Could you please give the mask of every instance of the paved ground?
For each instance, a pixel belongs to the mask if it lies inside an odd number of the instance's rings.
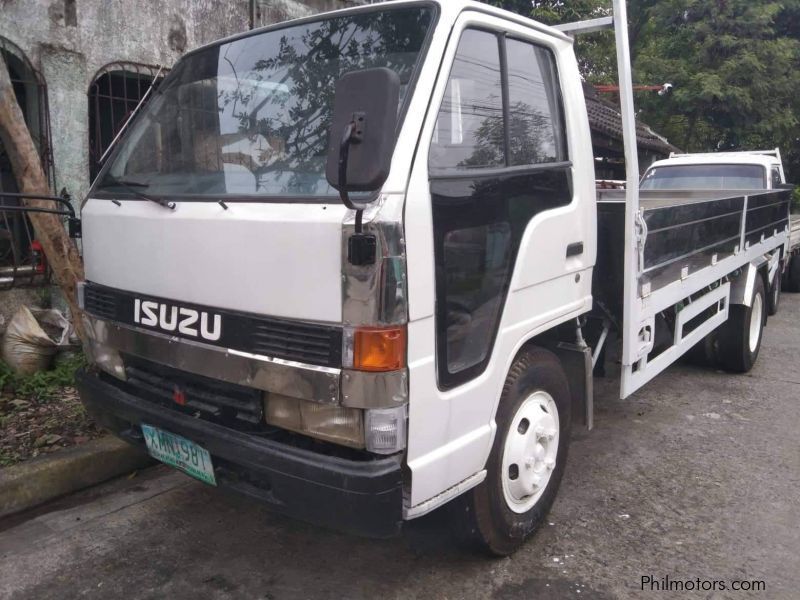
[[[321,530],[273,515],[247,500],[218,493],[179,474],[159,468],[76,495],[31,514],[0,522],[0,597],[30,599],[86,597],[93,598],[500,598],[800,598],[800,434],[800,296],[785,296],[781,314],[770,321],[760,362],[750,376],[735,377],[685,366],[675,367],[629,401],[618,401],[610,381],[599,384],[596,430],[575,436],[563,485],[547,526],[513,558],[487,561],[456,548],[436,516],[417,522],[402,538],[386,542],[370,541]],[[677,580],[764,580],[767,591],[755,594],[726,591],[676,595],[640,590],[642,575]]]

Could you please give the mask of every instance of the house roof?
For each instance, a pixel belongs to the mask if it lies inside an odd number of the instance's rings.
[[[622,118],[620,110],[612,103],[600,97],[594,87],[585,83],[584,91],[589,122],[592,133],[599,133],[621,142],[623,138]],[[673,145],[664,137],[657,133],[647,125],[637,120],[637,140],[639,148],[646,149],[668,156],[671,152],[681,152],[678,148]]]

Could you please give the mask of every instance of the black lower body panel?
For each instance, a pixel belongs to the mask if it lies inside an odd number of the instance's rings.
[[[82,370],[76,379],[82,401],[98,423],[129,443],[145,446],[140,424],[146,423],[192,440],[210,452],[218,484],[238,491],[262,501],[281,513],[327,527],[369,537],[388,537],[399,533],[402,520],[402,489],[401,458],[397,456],[367,460],[351,460],[313,452],[287,444],[241,432],[165,408],[124,391],[98,375]]]

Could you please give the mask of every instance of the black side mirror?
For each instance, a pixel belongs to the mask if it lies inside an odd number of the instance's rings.
[[[375,68],[347,73],[338,80],[335,90],[333,121],[330,129],[326,175],[328,183],[340,192],[343,203],[351,209],[363,210],[366,206],[350,201],[348,192],[365,192],[378,190],[388,177],[395,141],[400,88],[400,80],[395,72],[387,68]]]

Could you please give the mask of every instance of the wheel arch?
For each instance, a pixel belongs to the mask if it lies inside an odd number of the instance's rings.
[[[770,288],[769,275],[770,256],[762,256],[752,261],[740,269],[730,277],[731,286],[730,299],[730,304],[737,305],[751,306],[756,277],[761,277],[768,292]]]
[[[510,363],[509,371],[521,354],[533,347],[538,347],[552,352],[559,361],[566,374],[570,390],[573,425],[580,425],[592,430],[593,424],[593,365],[591,348],[584,341],[577,322],[572,320],[530,337],[524,341]]]

